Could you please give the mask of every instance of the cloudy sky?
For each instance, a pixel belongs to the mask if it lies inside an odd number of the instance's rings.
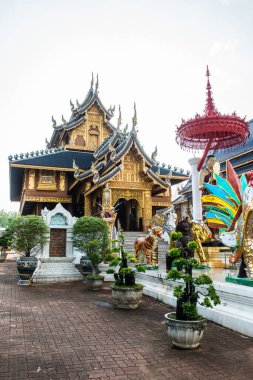
[[[202,112],[205,104],[205,66],[209,65],[215,103],[220,112],[231,113],[235,110],[241,117],[253,118],[253,103],[252,99],[253,79],[253,2],[248,0],[63,0],[0,0],[0,107],[1,125],[0,170],[1,186],[0,209],[16,209],[17,205],[9,202],[8,155],[45,148],[45,138],[50,138],[52,132],[51,115],[60,123],[62,113],[67,120],[70,116],[69,99],[82,101],[88,91],[92,71],[99,74],[101,100],[107,106],[121,104],[123,123],[131,123],[134,100],[137,105],[139,137],[149,155],[158,145],[158,161],[188,169],[189,154],[182,152],[175,142],[175,128],[182,118],[186,119]]]

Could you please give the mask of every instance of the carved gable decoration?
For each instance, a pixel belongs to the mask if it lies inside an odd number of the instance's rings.
[[[99,135],[100,131],[99,133],[99,127],[96,125],[90,125],[89,130],[89,134],[95,135]]]
[[[76,221],[77,218],[73,217],[72,216],[69,211],[66,210],[61,204],[62,203],[58,203],[54,209],[50,211],[46,208],[43,209],[41,213],[44,220],[47,225],[49,226],[53,225],[54,227],[57,226],[64,226],[68,227],[73,225]]]
[[[117,175],[113,178],[113,181],[121,181],[127,183],[131,182],[132,183],[141,184],[139,183],[143,184],[147,181],[145,181],[145,177],[143,171],[143,159],[139,159],[139,157],[131,151],[125,155],[124,160],[124,166],[122,171]]]
[[[54,215],[51,218],[50,225],[56,225],[60,226],[65,225],[67,224],[66,219],[66,217],[62,214],[60,213],[58,213]]]
[[[88,114],[90,113],[99,114],[97,115],[102,115],[103,113],[97,104],[93,104],[88,110]]]

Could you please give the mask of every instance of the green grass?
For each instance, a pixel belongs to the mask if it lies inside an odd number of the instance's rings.
[[[114,290],[121,289],[128,289],[137,290],[135,291],[143,289],[144,285],[138,283],[132,286],[130,286],[122,285],[123,286],[115,285],[115,283],[112,287],[112,289],[116,289]]]

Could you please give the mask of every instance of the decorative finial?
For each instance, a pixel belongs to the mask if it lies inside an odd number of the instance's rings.
[[[157,163],[157,162],[156,158],[158,153],[157,150],[157,146],[156,146],[154,151],[151,156],[152,162],[153,160],[156,165]]]
[[[128,125],[127,123],[124,129],[123,128],[123,133],[126,134],[128,130]]]
[[[92,88],[93,88],[94,82],[94,76],[92,71],[91,87]]]
[[[98,73],[97,75],[97,79],[95,87],[95,91],[98,92],[98,88],[99,84]]]
[[[115,104],[111,109],[111,113],[114,114],[115,110]]]
[[[70,103],[72,113],[74,110],[74,105],[71,99],[70,98]]]
[[[45,138],[46,147],[48,148],[50,144],[47,138]]]
[[[79,104],[78,99],[76,99],[76,104],[79,109],[80,106],[80,102]]]
[[[63,114],[62,117],[62,121],[65,125],[66,123],[66,119],[65,121]]]
[[[133,126],[134,128],[137,124],[137,113],[136,108],[136,104],[134,101],[134,117],[132,118]]]
[[[104,196],[105,206],[108,207],[110,206],[111,202],[111,194],[110,189],[108,181],[105,186],[105,191]]]
[[[119,104],[119,113],[117,125],[117,129],[119,129],[121,124],[122,124],[121,108],[121,107]]]
[[[53,127],[57,126],[56,125],[56,121],[52,115],[52,117]]]
[[[211,86],[209,79],[210,75],[209,67],[207,66],[206,72],[207,80],[207,84],[206,88],[207,92],[206,91],[207,98],[206,100],[205,113],[208,117],[209,116],[217,115],[218,113],[218,112],[215,107],[214,100],[213,102]]]
[[[75,160],[73,158],[73,169],[75,169],[74,177],[76,178],[80,173],[80,169],[79,168],[76,164]]]

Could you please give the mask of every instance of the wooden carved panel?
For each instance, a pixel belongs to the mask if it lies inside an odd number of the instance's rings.
[[[112,189],[112,205],[116,205],[114,204],[121,198],[123,198],[127,200],[134,199],[139,202],[140,206],[144,208],[144,204],[143,191],[135,190],[128,190]]]
[[[29,169],[29,175],[28,188],[31,190],[35,189],[35,170],[31,169],[30,171]]]
[[[51,228],[50,231],[50,245],[49,256],[52,257],[62,257],[66,256],[66,229],[56,228]]]
[[[37,186],[37,190],[57,190],[56,172],[55,171],[45,170],[40,170],[39,175],[39,181]]]
[[[61,191],[65,191],[65,188],[66,176],[64,172],[60,172],[60,177],[59,190]]]

